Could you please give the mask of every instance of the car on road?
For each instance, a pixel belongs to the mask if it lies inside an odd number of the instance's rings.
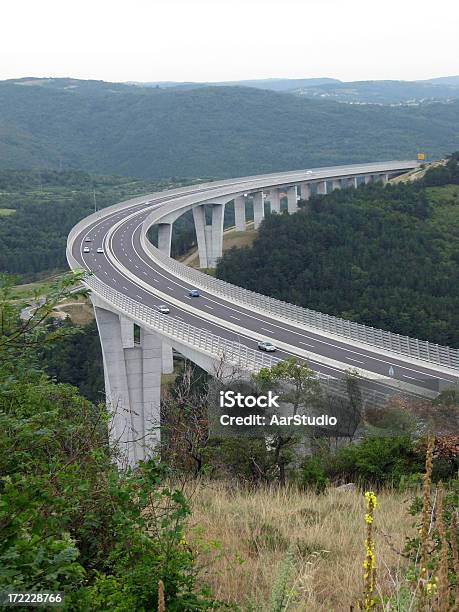
[[[97,249],[97,253],[102,254],[104,253],[104,251],[102,247],[98,247]]]
[[[259,350],[267,352],[274,352],[278,349],[275,345],[268,341],[259,341],[257,345]]]
[[[168,314],[170,313],[170,309],[168,306],[164,305],[160,305],[159,307],[158,305],[158,311],[163,314]]]
[[[91,238],[87,237],[86,237],[84,241],[85,242],[87,243],[92,241]]]
[[[200,294],[198,290],[196,289],[190,289],[188,295],[191,297],[200,297]]]
[[[83,250],[84,253],[89,253],[90,251],[89,247],[85,246]]]

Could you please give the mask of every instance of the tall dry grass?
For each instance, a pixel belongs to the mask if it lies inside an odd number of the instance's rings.
[[[202,549],[200,560],[207,562],[204,568],[205,580],[212,588],[216,597],[226,602],[239,604],[242,610],[270,610],[270,597],[284,560],[294,552],[294,562],[291,577],[292,590],[289,594],[288,610],[329,611],[348,610],[363,593],[363,563],[365,555],[365,499],[360,491],[341,492],[333,489],[322,495],[300,492],[294,489],[264,488],[250,491],[223,483],[202,481],[192,495],[192,522],[189,527],[188,540]],[[393,591],[403,570],[404,560],[396,551],[403,549],[406,536],[412,534],[412,519],[407,512],[407,494],[387,491],[378,493],[378,504],[375,514],[375,546],[379,590],[386,593]],[[383,534],[390,534],[389,542]]]

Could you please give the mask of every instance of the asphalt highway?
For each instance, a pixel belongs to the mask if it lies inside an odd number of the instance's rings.
[[[284,358],[294,355],[305,358],[313,370],[336,377],[342,376],[343,366],[351,370],[356,368],[370,372],[382,380],[371,380],[371,387],[386,392],[388,387],[383,378],[388,376],[418,388],[433,391],[438,391],[438,379],[455,384],[457,377],[437,371],[429,364],[410,364],[403,360],[382,355],[372,348],[355,347],[344,339],[332,339],[317,332],[307,331],[288,322],[257,313],[240,305],[201,290],[199,299],[188,297],[189,286],[155,262],[144,252],[140,239],[142,223],[154,207],[160,206],[165,208],[178,197],[176,189],[173,195],[165,193],[120,210],[114,207],[112,212],[106,216],[88,223],[73,242],[72,253],[82,267],[93,272],[101,281],[133,299],[153,308],[166,303],[172,312],[163,316],[172,317],[254,349],[261,338],[286,347],[277,351],[276,357]],[[208,197],[209,187],[186,189],[183,193],[188,195]],[[89,253],[82,252],[85,245],[91,249]],[[105,249],[103,254],[96,253],[99,247]],[[129,270],[128,275],[119,265]],[[339,362],[340,367],[335,367],[334,362]],[[84,242],[89,237],[91,242]]]

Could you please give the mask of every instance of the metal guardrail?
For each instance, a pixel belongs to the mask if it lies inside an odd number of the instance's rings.
[[[258,372],[263,368],[270,368],[281,360],[238,343],[225,339],[210,332],[185,323],[172,317],[166,317],[155,310],[136,301],[112,288],[93,276],[87,276],[83,282],[90,290],[109,304],[115,307],[120,313],[137,321],[140,325],[144,325],[167,337],[184,343],[194,348],[205,352],[214,357],[217,362],[221,360],[234,366],[242,371],[252,373]],[[319,373],[314,374],[325,390],[333,395],[348,398],[346,383],[343,379],[338,379]],[[363,404],[378,407],[385,406],[391,394],[369,389],[361,389]],[[72,269],[77,269],[80,265],[67,248],[67,257]]]
[[[281,360],[238,343],[225,339],[210,332],[185,323],[172,317],[166,317],[155,310],[136,301],[112,288],[93,276],[88,276],[83,282],[92,292],[114,307],[122,314],[170,338],[184,343],[194,348],[205,352],[212,356],[217,362],[221,360],[238,368],[244,372],[254,373],[258,372],[263,368],[270,368]],[[347,398],[347,388],[344,381],[316,372],[316,377],[328,392],[336,396]],[[362,397],[364,405],[384,406],[391,394],[362,388]],[[74,269],[78,267],[78,261],[67,251],[69,261]]]
[[[151,244],[146,237],[146,232],[149,225],[155,222],[155,217],[160,218],[162,205],[158,205],[157,215],[150,215],[142,227],[143,241],[152,258],[184,281],[216,293],[246,306],[256,308],[276,317],[309,327],[313,330],[322,331],[332,334],[336,337],[359,342],[400,355],[411,357],[425,362],[459,370],[459,350],[375,328],[294,305],[244,289],[202,273],[166,256]],[[68,238],[68,252],[74,238],[87,224],[91,220],[95,220],[113,212],[113,206],[111,210],[103,209],[79,222],[71,231]],[[165,192],[158,192],[115,205],[120,210],[143,202],[150,207],[156,197],[164,197]],[[222,190],[216,188],[219,194]],[[73,264],[78,267],[78,261]],[[170,205],[170,199],[166,204]]]
[[[304,325],[318,331],[323,331],[345,339],[356,341],[397,354],[411,357],[426,362],[443,366],[454,369],[459,369],[459,350],[386,331],[290,304],[231,284],[189,267],[169,257],[161,252],[147,240],[145,227],[143,227],[143,243],[150,255],[155,261],[186,282],[205,290],[216,293],[220,296],[239,303],[244,306],[251,307],[265,312],[270,315],[298,324]]]
[[[206,330],[193,326],[175,318],[165,316],[154,309],[143,304],[117,291],[93,276],[89,276],[82,282],[94,293],[127,317],[168,337],[187,344],[192,347],[210,354],[217,360],[224,359],[225,362],[238,367],[243,371],[256,372],[263,368],[269,368],[281,360],[265,353],[250,348],[240,343],[223,338]],[[67,251],[68,259],[74,269],[79,267],[77,260]]]

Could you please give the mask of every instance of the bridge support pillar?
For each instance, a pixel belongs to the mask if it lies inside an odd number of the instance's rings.
[[[333,190],[337,189],[341,189],[341,179],[333,179],[332,184],[332,188]]]
[[[309,183],[302,183],[300,186],[300,195],[301,199],[305,201],[309,200],[311,192]]]
[[[327,182],[325,181],[321,181],[317,183],[317,194],[322,195],[326,195],[327,193]]]
[[[253,200],[254,222],[254,229],[258,229],[261,223],[264,218],[264,207],[263,192],[260,191],[253,194]]]
[[[237,196],[234,200],[235,222],[235,227],[236,231],[245,231],[246,227],[246,217],[245,196]]]
[[[158,248],[160,251],[170,257],[171,248],[172,224],[168,223],[159,223],[158,226]]]
[[[206,224],[205,205],[200,205],[193,208],[193,214],[197,238],[200,263],[200,268],[215,268],[217,260],[222,256],[224,214],[225,204],[211,204],[212,218],[211,226]]]
[[[288,187],[287,191],[288,213],[291,214],[296,213],[298,209],[297,198],[297,189],[295,184],[294,186]]]
[[[364,179],[364,183],[367,184],[371,183],[372,181],[372,175],[365,175]]]
[[[173,353],[172,346],[163,340],[162,345],[162,374],[169,374],[173,373],[174,369],[173,362]]]
[[[149,457],[160,439],[159,421],[160,409],[161,361],[162,363],[161,340],[157,335],[147,330],[141,329],[139,346],[131,343],[129,333],[129,347],[125,348],[124,344],[128,335],[128,323],[133,328],[133,323],[100,305],[96,297],[93,302],[103,355],[106,401],[112,413],[110,428],[110,437],[113,443],[119,444],[121,452],[121,463],[134,464]]]
[[[269,194],[270,210],[271,213],[275,213],[279,214],[280,212],[280,195],[279,190],[280,189],[274,188],[272,189],[271,189]]]

